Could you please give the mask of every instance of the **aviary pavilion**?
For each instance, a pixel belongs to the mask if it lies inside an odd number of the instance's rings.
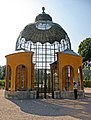
[[[78,91],[79,97],[84,97],[83,79],[82,68],[82,57],[80,56],[71,49],[71,43],[69,38],[67,34],[63,28],[58,24],[52,21],[52,17],[48,14],[45,13],[45,9],[46,8],[42,7],[42,13],[37,16],[36,15],[35,22],[30,24],[29,24],[21,31],[19,36],[16,42],[16,53],[11,53],[13,54],[6,55],[6,78],[5,93],[5,97],[8,98],[19,99],[23,99],[27,98],[30,99],[35,98],[33,99],[40,98],[72,98],[74,97],[73,88],[73,82],[75,81],[78,85]]]

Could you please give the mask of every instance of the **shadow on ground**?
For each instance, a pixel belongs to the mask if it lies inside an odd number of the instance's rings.
[[[84,120],[91,120],[91,93],[86,93],[86,95],[84,99],[71,100],[69,99],[39,99],[33,100],[35,99],[31,100],[10,100],[14,103],[19,106],[22,111],[30,114],[44,116],[64,116],[68,115],[71,116]]]

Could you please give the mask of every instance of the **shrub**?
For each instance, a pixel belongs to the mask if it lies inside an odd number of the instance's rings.
[[[91,80],[84,80],[84,87],[91,87]]]
[[[0,87],[4,87],[5,85],[5,80],[0,80]]]

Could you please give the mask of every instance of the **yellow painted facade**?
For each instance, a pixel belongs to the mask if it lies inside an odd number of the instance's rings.
[[[6,90],[10,89],[9,88],[9,84],[8,86],[9,82],[9,74],[12,74],[10,76],[11,78],[10,79],[11,83],[10,88],[11,91],[15,91],[19,89],[18,88],[17,86],[19,85],[17,85],[19,81],[16,80],[20,78],[15,77],[17,76],[17,68],[19,65],[21,68],[21,65],[24,69],[25,70],[24,74],[25,72],[24,80],[25,78],[24,82],[25,80],[24,85],[25,89],[28,90],[33,89],[34,85],[33,86],[34,82],[34,64],[32,63],[32,59],[33,53],[31,52],[21,52],[12,54],[6,56]],[[11,72],[9,73],[8,71],[8,67],[10,68]],[[22,72],[18,73],[19,74],[21,73]],[[18,77],[19,76],[21,75],[18,75]]]
[[[73,84],[74,81],[78,83],[79,83],[79,90],[83,91],[83,82],[82,65],[82,57],[78,55],[69,54],[61,52],[58,52],[57,55],[57,61],[56,61],[50,65],[50,92],[61,91],[61,97],[66,98],[66,96],[64,97],[66,91],[72,92],[73,90],[74,85]],[[34,81],[35,77],[34,70],[34,64],[32,63],[32,59],[33,53],[31,52],[21,52],[12,54],[6,56],[6,85],[5,87],[7,95],[12,93],[7,93],[7,91],[9,91],[13,92],[14,95],[16,95],[16,93],[14,94],[15,91],[34,91],[38,92],[35,89],[35,85]],[[53,98],[54,98],[55,97],[55,93]],[[69,95],[69,94],[70,93],[66,94]],[[36,94],[37,96],[37,93]]]
[[[73,90],[73,81],[79,82],[78,81],[78,75],[79,77],[78,69],[80,73],[80,86],[81,84],[80,89],[83,90],[83,82],[82,67],[82,58],[83,57],[69,54],[66,54],[62,52],[59,52],[58,55],[58,70],[59,82],[59,86],[62,92],[64,89],[64,84],[65,86],[63,79],[65,78],[61,75],[63,75],[62,71],[63,73],[63,68],[66,66],[71,66],[73,69],[73,77],[71,77],[70,84],[71,84],[70,87],[71,85],[70,90]]]
[[[78,55],[67,54],[62,52],[58,52],[57,55],[57,62],[50,65],[51,72],[50,79],[50,86],[53,90],[54,91],[56,90],[55,86],[56,84],[55,81],[59,81],[57,82],[59,83],[58,90],[63,91],[73,91],[74,84],[73,83],[74,81],[78,83],[79,83],[79,90],[83,90],[83,81],[82,66],[82,57]],[[53,80],[54,79],[53,77],[56,72],[57,79]],[[67,89],[67,85],[68,83],[68,87]],[[55,87],[53,88],[52,88],[53,86]],[[51,84],[55,84],[53,85]]]

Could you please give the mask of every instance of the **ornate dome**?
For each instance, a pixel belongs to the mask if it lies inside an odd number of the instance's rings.
[[[48,20],[47,24],[49,24],[48,27],[50,29],[47,29],[47,26],[45,30],[44,29],[41,25],[41,23],[40,22],[32,24],[27,25],[21,33],[21,38],[25,38],[26,42],[27,41],[31,40],[33,43],[39,42],[44,43],[46,42],[53,43],[56,41],[60,41],[61,39],[65,39],[65,38],[67,35],[67,33],[63,30],[61,26],[55,23],[50,23]],[[40,24],[40,28],[36,28],[36,26]]]
[[[55,42],[55,41],[59,42],[64,39],[67,41],[67,45],[68,43],[70,47],[68,48],[71,48],[71,44],[68,36],[64,29],[58,24],[53,22],[52,19],[52,18],[48,13],[47,15],[44,11],[45,9],[46,8],[42,7],[43,12],[37,16],[36,15],[35,22],[31,24],[29,24],[26,26],[25,27],[21,32],[17,40],[18,43],[18,40],[23,39],[25,39],[26,43],[28,41],[30,41],[34,43],[39,42],[43,44],[47,42],[51,43],[51,44]]]

